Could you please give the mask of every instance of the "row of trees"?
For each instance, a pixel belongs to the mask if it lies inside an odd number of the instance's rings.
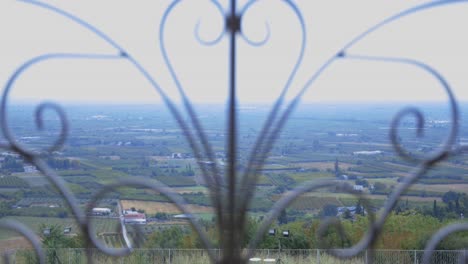
[[[80,167],[80,161],[75,159],[61,158],[57,158],[49,157],[47,160],[47,164],[51,167],[55,169],[62,170],[75,169],[79,169]]]
[[[6,156],[1,165],[1,168],[2,172],[6,173],[19,172],[23,172],[24,170],[24,165],[23,161],[12,156]]]
[[[166,168],[165,169],[161,168],[156,168],[152,169],[151,174],[151,176],[155,177],[160,176],[187,176],[187,177],[196,175],[195,174],[195,172],[192,168],[190,164],[187,164],[184,169]]]
[[[443,227],[460,220],[446,217],[441,218],[442,213],[463,213],[467,209],[468,201],[466,194],[449,192],[443,195],[443,205],[439,206],[435,203],[434,215],[418,209],[410,208],[407,201],[399,204],[386,220],[384,227],[376,242],[376,248],[385,249],[423,249],[431,236],[438,230]],[[349,247],[358,243],[369,229],[369,220],[363,211],[356,211],[352,217],[346,217],[346,213],[340,218],[342,233],[334,226],[330,227],[323,232],[323,237],[318,237],[318,230],[322,220],[311,216],[305,216],[291,220],[287,217],[290,212],[284,211],[272,228],[290,231],[290,237],[286,238],[265,235],[258,248],[276,249],[280,245],[284,249],[331,248],[338,248]],[[143,247],[152,248],[201,248],[202,244],[195,232],[188,227],[174,225],[154,232],[148,236]],[[80,236],[72,237],[63,235],[63,227],[51,227],[48,235],[43,237],[44,246],[49,248],[82,247],[84,242]],[[438,249],[445,249],[450,250],[464,248],[468,242],[468,232],[460,232],[449,236],[438,245]],[[219,246],[218,241],[219,233],[215,226],[215,222],[213,218],[211,221],[199,220],[201,224],[215,246]],[[256,232],[262,220],[261,218],[249,218],[246,224],[245,246]],[[160,213],[157,218],[163,219],[168,216]],[[355,207],[362,208],[359,200]],[[334,212],[328,216],[334,217],[336,213],[336,207]]]
[[[458,193],[453,191],[449,191],[442,196],[442,200],[444,204],[443,206],[438,205],[436,200],[433,201],[433,206],[432,210],[431,215],[441,220],[448,218],[463,218],[468,212],[468,196],[464,193]]]
[[[342,233],[335,227],[330,227],[324,231],[322,237],[317,236],[321,220],[312,218],[287,223],[282,225],[276,224],[271,227],[280,231],[289,230],[290,237],[272,236],[265,235],[263,239],[257,248],[272,249],[278,249],[281,244],[281,249],[346,248],[357,244],[369,230],[369,222],[367,217],[358,215],[353,221],[342,219],[341,224]],[[431,216],[427,216],[413,212],[407,211],[400,214],[390,214],[376,242],[376,249],[415,250],[424,249],[429,238],[439,229],[454,222],[443,221]],[[187,226],[178,226],[174,225],[154,232],[147,237],[146,242],[141,246],[145,248],[203,248],[200,240],[194,231]],[[85,238],[80,235],[66,235],[62,226],[58,225],[42,225],[39,230],[44,248],[48,248],[47,252],[48,258],[53,263],[60,263],[56,249],[67,248],[85,248]],[[450,235],[440,243],[436,249],[449,250],[460,249],[465,247],[468,241],[468,232],[463,232]],[[215,228],[213,221],[200,221],[215,247],[219,247],[218,240],[219,234]],[[249,218],[246,224],[246,235],[243,246],[247,246],[247,244],[260,225],[260,219]]]
[[[437,200],[433,200],[432,207],[426,206],[413,208],[409,206],[408,199],[404,202],[399,202],[394,209],[395,213],[398,214],[404,213],[408,211],[411,212],[416,212],[428,216],[432,216],[440,221],[454,219],[463,219],[468,213],[468,197],[465,193],[461,193],[450,191],[443,194],[442,199],[442,203],[438,203]]]
[[[313,218],[291,222],[281,225],[271,226],[279,230],[290,230],[290,237],[286,238],[265,235],[258,248],[277,249],[280,242],[283,249],[331,248],[338,248],[349,247],[358,243],[369,229],[369,222],[367,216],[356,215],[353,220],[341,219],[341,224],[344,236],[342,237],[336,227],[331,227],[325,230],[323,238],[317,236],[321,220]],[[454,221],[441,221],[434,217],[421,214],[414,211],[398,214],[390,214],[376,243],[376,247],[382,249],[402,249],[406,250],[415,249],[422,250],[431,236],[439,229]],[[153,233],[148,238],[145,247],[168,248],[200,248],[201,244],[196,234],[187,227],[174,226]],[[450,250],[464,248],[468,241],[468,232],[452,234],[438,245],[438,249]],[[260,225],[260,220],[248,219],[246,237],[244,247]],[[205,229],[211,238],[214,245],[217,245],[217,238],[218,234],[213,223],[204,222]]]

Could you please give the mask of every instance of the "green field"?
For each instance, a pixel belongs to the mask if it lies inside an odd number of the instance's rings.
[[[32,230],[38,233],[41,232],[40,227],[43,225],[60,225],[64,227],[72,227],[72,232],[77,232],[79,229],[75,220],[70,218],[62,218],[40,217],[18,217],[9,216],[1,219],[8,219],[16,221],[23,224]],[[6,239],[14,237],[19,236],[19,235],[13,232],[6,230],[0,230],[0,239]]]
[[[74,219],[70,218],[63,218],[41,217],[37,217],[17,216],[19,217],[8,216],[1,219],[11,219],[23,224],[35,232],[39,233],[41,232],[40,227],[43,225],[59,225],[63,227],[72,227],[72,233],[80,233],[79,227]],[[96,234],[120,232],[120,224],[118,219],[92,218],[91,223],[95,229]],[[7,230],[0,230],[0,240],[7,239],[19,236],[15,233]]]

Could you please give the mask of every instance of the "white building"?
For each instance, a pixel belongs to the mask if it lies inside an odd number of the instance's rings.
[[[93,208],[92,210],[92,214],[95,215],[108,215],[112,212],[111,209],[107,208]]]
[[[24,167],[23,165],[24,172],[27,173],[34,173],[38,172],[35,166],[29,165],[25,165]]]
[[[358,191],[364,191],[364,186],[362,185],[354,185],[353,188],[353,190]]]
[[[130,209],[126,209],[128,210],[123,210],[122,213],[123,215],[134,214],[139,214],[139,212],[135,210],[136,211],[134,211]]]
[[[189,214],[177,214],[179,215],[174,215],[173,218],[176,219],[181,220],[190,219],[194,218],[193,215]]]
[[[383,154],[383,151],[377,150],[373,151],[357,151],[353,152],[353,155],[374,155]]]
[[[124,223],[127,224],[147,224],[146,215],[142,213],[132,213],[130,214],[124,214]]]

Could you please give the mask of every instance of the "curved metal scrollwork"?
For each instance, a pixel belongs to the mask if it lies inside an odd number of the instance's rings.
[[[13,230],[18,233],[25,237],[31,244],[32,245],[40,263],[45,263],[45,256],[44,251],[41,246],[41,243],[37,237],[35,233],[22,224],[12,220],[4,220],[0,221],[0,229]],[[10,260],[7,252],[4,257],[5,262],[9,263]]]
[[[215,208],[217,224],[221,234],[220,240],[223,251],[221,258],[217,258],[212,251],[208,251],[211,261],[223,263],[245,263],[269,227],[282,211],[301,195],[319,188],[334,186],[343,191],[361,198],[365,207],[371,212],[368,202],[365,197],[332,181],[310,182],[296,188],[277,201],[248,245],[247,251],[243,251],[240,242],[245,236],[245,224],[249,206],[252,201],[259,174],[278,136],[303,95],[324,71],[337,60],[360,60],[407,64],[423,70],[435,78],[443,87],[449,99],[451,114],[451,130],[441,148],[430,157],[413,157],[398,142],[398,129],[401,119],[410,115],[416,118],[418,136],[422,136],[424,117],[421,111],[415,108],[408,108],[399,112],[391,122],[390,139],[397,155],[414,163],[416,168],[391,194],[384,207],[383,213],[377,216],[369,213],[369,229],[359,242],[348,249],[333,250],[329,253],[340,258],[347,258],[355,256],[367,249],[372,249],[382,229],[387,217],[403,192],[437,163],[451,156],[467,150],[463,148],[453,150],[453,144],[457,137],[459,114],[455,97],[447,81],[431,66],[412,59],[377,57],[347,54],[348,50],[372,33],[389,24],[402,18],[431,8],[468,1],[436,1],[413,7],[388,18],[365,31],[347,43],[322,65],[308,80],[300,91],[286,106],[285,110],[281,111],[288,91],[301,65],[307,44],[306,37],[306,27],[302,13],[293,0],[282,1],[295,15],[301,30],[301,42],[298,56],[284,87],[274,104],[251,151],[245,171],[239,173],[236,169],[237,133],[236,68],[236,42],[239,37],[248,44],[254,46],[266,46],[272,33],[269,23],[265,22],[265,35],[259,40],[254,40],[241,29],[246,27],[243,18],[259,0],[250,0],[241,8],[237,8],[237,0],[231,0],[227,11],[218,0],[209,0],[224,20],[224,30],[210,40],[203,39],[199,33],[204,21],[199,20],[194,27],[194,37],[200,44],[210,46],[219,44],[227,34],[230,45],[230,96],[228,106],[228,147],[229,165],[224,177],[216,164],[215,155],[190,100],[187,96],[172,64],[165,43],[165,31],[168,18],[176,7],[183,2],[179,0],[173,1],[164,12],[159,28],[159,42],[164,60],[175,83],[190,122],[184,121],[181,112],[150,73],[126,50],[114,40],[96,27],[76,16],[49,4],[33,0],[18,0],[50,11],[83,27],[108,44],[114,50],[113,54],[46,54],[34,58],[21,65],[10,77],[5,87],[0,106],[1,128],[7,143],[0,146],[20,154],[29,162],[36,166],[60,192],[71,209],[90,247],[95,246],[103,253],[114,256],[123,256],[131,253],[133,248],[115,249],[106,248],[93,234],[91,220],[77,205],[76,199],[60,177],[43,162],[41,154],[50,153],[59,149],[64,145],[68,131],[68,124],[65,113],[60,106],[52,103],[45,103],[37,106],[35,119],[38,129],[44,128],[43,114],[46,109],[52,110],[59,116],[61,131],[55,142],[45,150],[32,150],[20,144],[15,138],[8,125],[7,105],[9,94],[16,80],[28,69],[48,60],[57,59],[80,59],[95,60],[120,59],[129,62],[152,86],[159,94],[183,132],[197,161],[209,161],[216,166],[201,166],[202,174],[210,192],[210,198]],[[105,187],[93,197],[92,201],[88,206],[88,211],[107,193],[122,187],[144,187],[164,195],[184,213],[190,214],[181,196],[171,191],[170,188],[158,182],[145,179],[132,178],[119,181]],[[431,252],[440,241],[451,233],[468,229],[467,224],[455,224],[439,230],[428,243],[423,262],[429,264]],[[0,227],[14,230],[22,234],[32,243],[41,264],[46,261],[39,242],[32,232],[15,223],[5,221],[0,223]],[[200,237],[206,249],[212,249],[210,241],[196,220],[190,219],[192,225]],[[318,232],[319,237],[327,228],[335,227],[340,231],[340,224],[334,220],[324,221]],[[91,255],[88,251],[88,260],[92,262]]]

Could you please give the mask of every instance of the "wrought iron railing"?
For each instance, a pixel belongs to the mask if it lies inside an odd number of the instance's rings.
[[[351,258],[341,259],[330,256],[328,249],[288,249],[284,250],[272,249],[256,249],[253,253],[250,263],[274,263],[280,258],[283,263],[306,264],[335,264],[346,263],[355,264],[370,263],[383,264],[388,263],[411,264],[418,264],[423,263],[422,261],[424,250],[375,250],[371,262],[365,262],[370,251],[366,250]],[[201,249],[146,249],[138,248],[129,256],[118,258],[111,256],[105,254],[96,249],[91,251],[92,257],[95,262],[106,264],[108,263],[129,264],[156,263],[161,264],[180,264],[184,263],[205,264],[210,263],[210,258],[206,251]],[[49,261],[54,264],[53,255],[63,264],[72,264],[85,263],[86,259],[86,250],[81,248],[66,248],[62,249],[45,249]],[[431,263],[438,263],[453,264],[458,263],[458,259],[468,253],[464,250],[434,250]],[[10,258],[18,263],[22,263],[29,264],[36,263],[36,257],[31,250],[18,249],[9,251]],[[220,257],[223,253],[221,249],[212,249],[211,251],[214,256]]]
[[[109,54],[55,53],[44,54],[28,60],[13,73],[6,84],[1,101],[1,126],[6,141],[1,147],[17,153],[37,168],[58,189],[73,213],[89,248],[96,247],[103,253],[112,256],[123,256],[133,253],[131,248],[118,249],[106,248],[92,232],[91,220],[87,213],[106,194],[122,186],[148,188],[164,195],[184,213],[190,213],[182,197],[160,182],[135,178],[119,180],[105,187],[94,196],[86,211],[78,207],[77,200],[59,176],[43,160],[43,155],[60,149],[66,141],[68,130],[68,121],[61,107],[53,103],[43,103],[37,107],[35,119],[40,130],[43,126],[43,113],[47,108],[55,111],[61,119],[61,134],[50,147],[40,151],[31,149],[17,141],[7,122],[7,106],[10,92],[21,75],[32,67],[49,60],[113,60],[118,59],[128,61],[145,78],[149,81],[160,96],[184,134],[196,159],[202,161],[210,161],[210,167],[200,162],[200,168],[210,193],[210,197],[216,213],[216,223],[220,233],[221,256],[216,255],[210,250],[206,251],[211,261],[221,263],[245,263],[252,256],[257,245],[267,230],[283,209],[290,205],[299,196],[307,192],[328,186],[334,186],[343,191],[362,198],[363,205],[368,208],[369,225],[368,231],[356,245],[346,249],[330,249],[327,253],[340,258],[352,258],[365,252],[369,264],[375,259],[374,245],[381,232],[386,219],[402,194],[419,178],[437,163],[463,151],[462,147],[454,148],[459,125],[459,113],[456,100],[447,81],[432,67],[422,62],[406,58],[395,58],[368,56],[360,54],[351,54],[347,51],[369,35],[387,25],[404,17],[433,8],[451,4],[464,3],[468,1],[445,0],[429,2],[410,8],[383,20],[352,39],[332,56],[311,76],[292,100],[287,103],[285,97],[301,64],[307,44],[304,18],[295,2],[291,0],[281,1],[295,13],[302,34],[299,56],[280,95],[275,102],[251,151],[246,168],[243,172],[237,170],[238,145],[237,72],[237,41],[242,40],[251,45],[260,46],[266,43],[269,37],[269,26],[264,40],[254,41],[245,34],[243,16],[260,1],[250,0],[242,7],[237,7],[237,0],[230,0],[227,10],[216,0],[209,1],[225,19],[224,29],[214,40],[203,40],[199,34],[199,23],[195,29],[195,37],[202,45],[214,45],[226,39],[229,44],[228,55],[229,61],[229,94],[227,106],[227,169],[223,172],[216,163],[214,153],[192,104],[174,70],[164,42],[167,19],[175,7],[184,2],[179,0],[173,1],[164,13],[160,24],[159,37],[161,51],[182,99],[183,109],[178,108],[164,90],[135,57],[110,36],[93,25],[73,14],[44,2],[32,0],[18,0],[25,3],[41,8],[75,23],[95,35],[115,50]],[[443,145],[429,157],[415,157],[402,147],[397,139],[399,125],[403,117],[412,116],[417,119],[417,135],[421,137],[424,124],[423,113],[415,108],[402,109],[391,122],[390,139],[395,150],[402,158],[414,164],[414,170],[393,191],[386,202],[382,214],[373,215],[364,196],[335,181],[315,181],[302,184],[276,202],[249,243],[247,249],[242,248],[241,242],[245,236],[245,223],[249,206],[252,201],[261,170],[277,138],[305,92],[327,68],[337,60],[364,60],[404,64],[418,68],[435,77],[448,95],[451,113],[451,129]],[[441,240],[452,233],[468,229],[467,223],[449,225],[435,233],[426,245],[422,263],[429,263],[432,252]],[[41,263],[45,262],[45,253],[33,231],[14,221],[0,221],[0,228],[16,230],[31,242]],[[207,250],[213,248],[207,236],[196,220],[191,219],[191,224]],[[328,227],[341,225],[335,220],[323,220],[317,235],[322,236]],[[87,249],[88,262],[92,262],[93,250]],[[184,121],[183,110],[188,114],[189,122]],[[468,261],[465,255],[461,262]]]

